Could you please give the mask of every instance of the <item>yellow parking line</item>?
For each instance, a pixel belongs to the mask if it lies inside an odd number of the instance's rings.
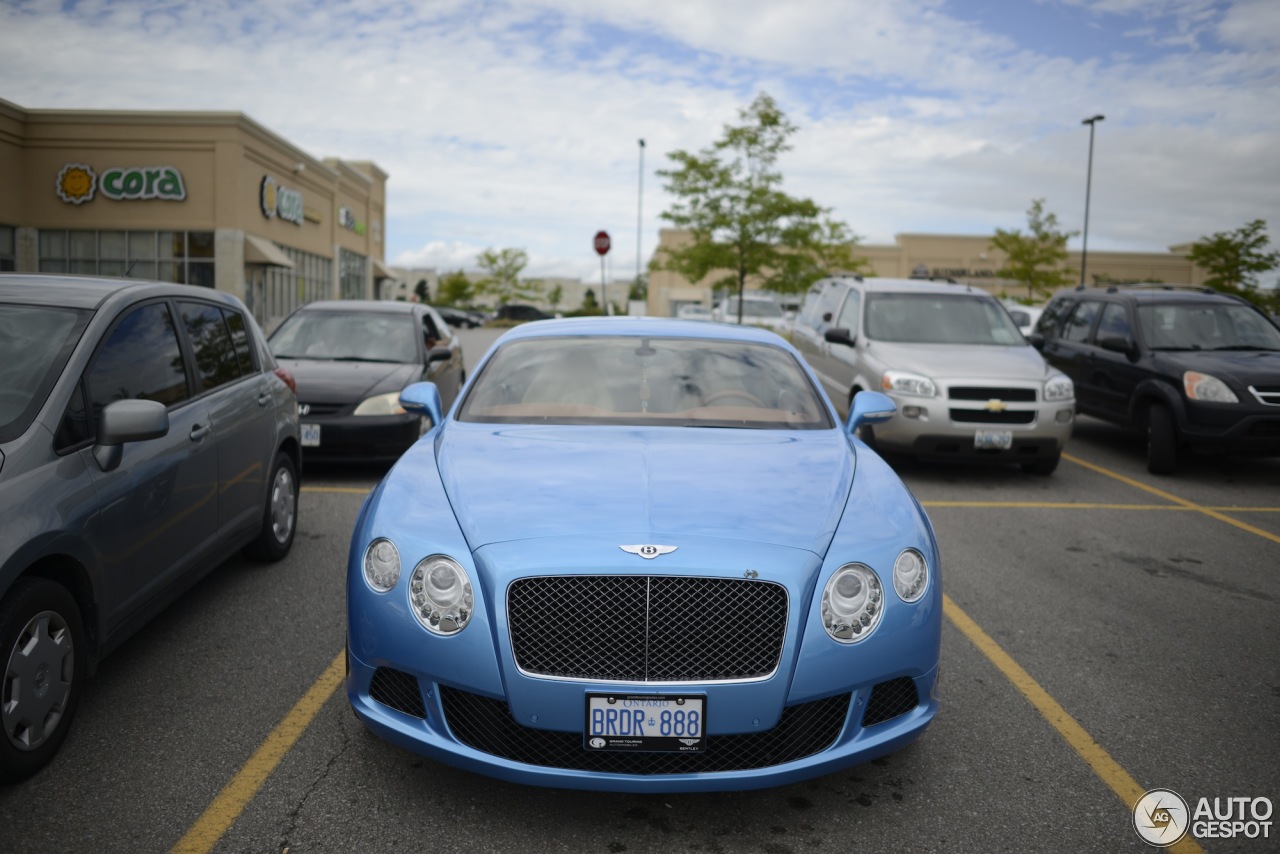
[[[1079,723],[1027,672],[944,593],[944,612],[948,618],[1016,688],[1131,811],[1146,790],[1099,745]],[[1189,835],[1168,849],[1181,854],[1203,854],[1203,850]]]
[[[1196,511],[1215,519],[1280,544],[1280,535],[1275,534],[1228,516],[1214,509],[1200,505],[1092,463],[1086,461],[1069,454],[1063,453],[1062,458],[1098,473],[1107,476],[1156,496],[1177,504],[1187,509]]]
[[[344,651],[336,656],[326,669],[269,735],[172,850],[175,854],[203,854],[212,850],[307,728],[321,708],[342,682],[345,668]]]
[[[368,494],[372,489],[372,487],[365,488],[355,487],[337,487],[303,486],[300,491],[303,492],[328,493]]]
[[[1013,501],[951,501],[940,500],[920,502],[927,508],[943,507],[947,508],[1050,509],[1121,510],[1144,511],[1213,511],[1239,513],[1280,513],[1280,507],[1213,506],[1158,504],[1117,504],[1078,502],[1035,502]]]

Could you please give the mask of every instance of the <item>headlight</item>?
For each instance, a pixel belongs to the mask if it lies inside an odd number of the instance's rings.
[[[1186,371],[1183,376],[1184,388],[1187,398],[1195,400],[1224,403],[1237,403],[1238,399],[1234,392],[1222,381],[1214,376],[1193,371]]]
[[[923,595],[927,587],[929,575],[927,564],[922,554],[914,549],[907,549],[900,554],[895,562],[893,573],[893,582],[895,590],[902,600],[909,603],[917,602]]]
[[[356,408],[353,414],[357,416],[379,416],[404,414],[406,410],[399,403],[399,391],[370,397],[361,402]]]
[[[878,625],[883,609],[883,593],[880,581],[872,569],[860,564],[847,564],[835,572],[827,583],[823,596],[821,607],[822,620],[828,634],[834,639],[843,643],[854,643],[865,637]]]
[[[415,568],[411,577],[409,594],[413,613],[424,627],[435,634],[452,635],[462,630],[468,623],[473,611],[473,595],[471,583],[465,570],[455,561],[443,555],[433,555],[420,562]]]
[[[397,549],[389,539],[379,538],[371,542],[366,550],[364,558],[364,575],[368,585],[378,592],[387,592],[395,586],[400,576],[400,561]]]
[[[1074,388],[1072,380],[1062,375],[1058,375],[1049,379],[1044,385],[1044,401],[1059,401],[1072,399],[1074,395]]]
[[[929,379],[921,375],[905,372],[889,370],[884,372],[882,379],[882,390],[887,391],[892,391],[907,395],[925,397],[935,397],[937,392],[935,384]]]

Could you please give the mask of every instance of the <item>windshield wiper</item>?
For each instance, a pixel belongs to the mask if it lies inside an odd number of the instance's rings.
[[[1197,345],[1191,345],[1193,346],[1179,347],[1170,346],[1166,347],[1151,347],[1151,351],[1201,351],[1203,348]]]
[[[1209,348],[1215,351],[1256,351],[1275,352],[1280,351],[1280,348],[1269,347],[1258,345],[1229,345]]]
[[[343,356],[339,357],[323,357],[331,361],[352,362],[396,363],[400,363],[399,360],[382,358],[375,358],[355,356]]]

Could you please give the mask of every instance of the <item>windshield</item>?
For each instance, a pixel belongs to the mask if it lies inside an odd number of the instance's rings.
[[[1137,308],[1137,317],[1144,339],[1153,350],[1280,350],[1280,331],[1256,310],[1241,304],[1174,303],[1155,305],[1142,305]]]
[[[24,433],[40,408],[75,346],[91,312],[52,307],[0,304],[0,442],[8,441]]]
[[[616,425],[796,429],[826,429],[832,425],[822,400],[794,357],[785,350],[767,345],[720,340],[599,336],[544,338],[514,341],[502,346],[486,364],[460,408],[458,421],[494,423],[612,424]]]
[[[743,303],[743,317],[762,317],[779,318],[783,316],[782,310],[778,304],[768,299],[756,300],[747,299]],[[724,313],[726,317],[736,318],[738,313],[738,301],[735,297],[725,301]]]
[[[1022,346],[1028,344],[1005,309],[995,300],[978,296],[915,293],[909,294],[872,294],[868,296],[865,325],[867,337],[874,340],[901,343]]]
[[[277,358],[414,363],[420,361],[415,332],[416,324],[412,315],[365,312],[304,311],[293,314],[272,335],[269,341],[272,352]]]

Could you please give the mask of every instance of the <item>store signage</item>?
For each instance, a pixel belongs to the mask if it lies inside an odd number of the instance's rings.
[[[338,224],[342,227],[361,235],[366,234],[366,224],[358,220],[355,215],[353,209],[347,206],[341,206],[338,211]]]
[[[261,183],[260,202],[263,215],[269,219],[276,218],[299,225],[303,223],[305,215],[302,192],[281,186],[270,176],[264,176]]]
[[[98,190],[107,198],[117,201],[150,200],[183,201],[186,197],[185,183],[179,170],[170,166],[134,167],[112,167],[105,170],[100,177],[90,166],[80,163],[66,163],[59,173],[56,184],[57,193],[64,202],[77,205],[92,200]]]

